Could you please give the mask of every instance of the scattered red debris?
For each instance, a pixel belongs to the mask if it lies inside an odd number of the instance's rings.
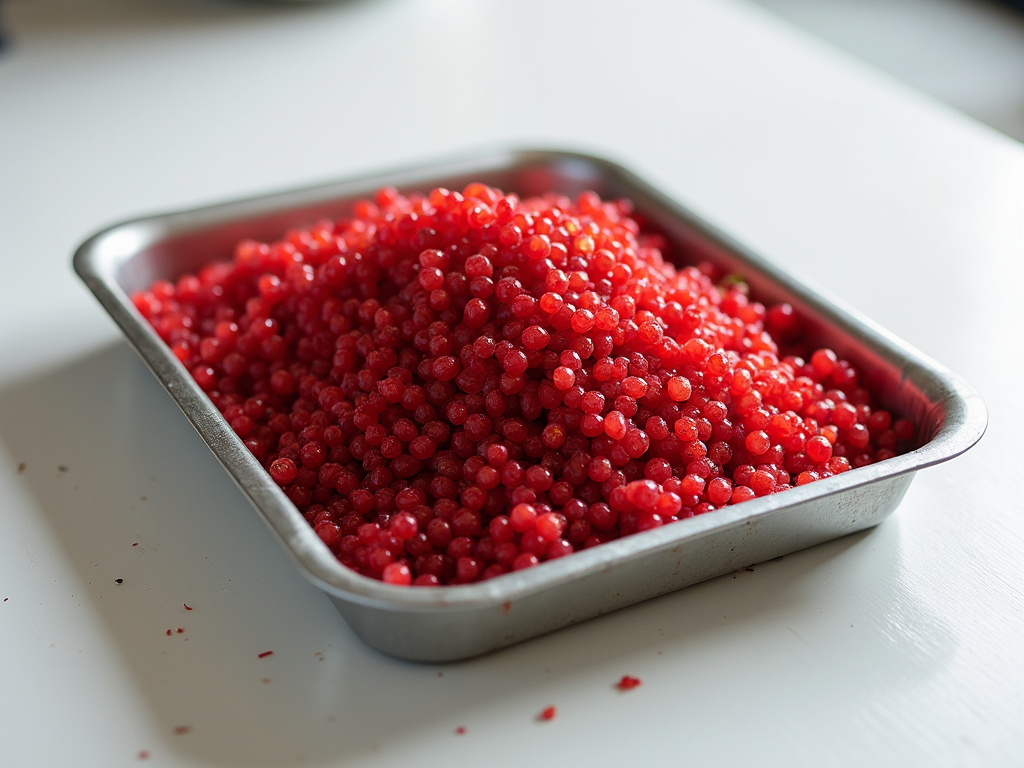
[[[466,733],[466,729],[464,726],[460,726],[455,729],[455,734],[458,735],[463,735]]]
[[[140,750],[138,754],[138,760],[146,760],[150,757],[150,753],[146,750]]]
[[[541,712],[537,717],[537,721],[549,721],[554,719],[557,714],[557,710],[555,706],[549,706],[544,709]]]
[[[642,682],[639,678],[627,675],[625,675],[617,682],[615,687],[622,691],[626,691],[631,690],[640,686]]]
[[[176,630],[178,634],[184,633],[184,629],[179,627]]]
[[[271,651],[266,651],[258,654],[258,658],[264,658],[273,654],[275,652]]]
[[[192,611],[193,609],[193,608],[183,603],[184,608],[188,611]]]
[[[138,542],[136,542],[131,545],[134,547],[138,546]]]
[[[175,735],[183,735],[187,734],[192,730],[191,726],[184,725],[180,726],[175,726],[174,731]]]
[[[167,637],[172,635],[172,631],[173,630],[169,629],[166,632]]]

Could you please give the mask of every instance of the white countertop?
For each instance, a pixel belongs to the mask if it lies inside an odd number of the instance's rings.
[[[9,45],[0,56],[0,737],[2,766],[846,765],[1023,765],[1024,755],[1024,544],[1021,286],[1024,282],[1024,147],[884,78],[744,4],[709,0],[658,3],[363,0],[305,7],[191,0],[24,0],[2,5]],[[321,591],[309,585],[69,267],[72,250],[89,232],[118,219],[412,163],[477,148],[508,145],[578,148],[618,159],[781,266],[845,301],[974,383],[990,407],[989,433],[967,455],[919,474],[896,514],[875,529],[687,589],[476,660],[452,665],[413,665],[383,657],[357,640]],[[612,686],[625,673],[642,678],[641,688],[620,694]],[[551,723],[534,719],[549,704],[559,711]]]

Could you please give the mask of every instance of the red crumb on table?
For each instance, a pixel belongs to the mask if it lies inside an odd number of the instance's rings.
[[[351,218],[288,231],[277,242],[240,241],[231,258],[133,294],[132,301],[332,553],[347,567],[397,587],[467,584],[534,566],[572,553],[891,458],[914,445],[915,425],[882,409],[853,365],[829,349],[815,348],[814,331],[789,304],[762,305],[740,275],[729,274],[647,227],[628,200],[603,200],[594,192],[524,198],[474,182],[459,192],[440,188],[406,196],[390,188],[354,205]]]
[[[136,542],[131,545],[134,547],[138,546],[138,542]]]
[[[172,635],[172,631],[173,630],[169,629],[166,632],[167,637]]]
[[[184,608],[188,611],[192,611],[193,609],[193,608],[183,603]]]
[[[537,721],[549,721],[554,719],[557,714],[557,710],[555,706],[548,706],[541,711],[537,717]]]
[[[185,630],[183,628],[179,627],[178,627],[176,631],[179,635],[180,634],[184,633]]]
[[[187,734],[192,731],[192,726],[183,725],[174,727],[174,735],[183,735]]]
[[[466,732],[466,728],[463,726],[458,726],[455,730],[455,734],[458,735],[464,735]]]
[[[631,690],[640,686],[642,682],[639,678],[627,675],[625,675],[616,683],[615,687],[622,691],[626,691]]]
[[[264,658],[268,656],[273,655],[274,651],[266,651],[258,654],[258,658]]]
[[[146,760],[150,757],[150,753],[146,750],[140,750],[137,757],[138,760]]]

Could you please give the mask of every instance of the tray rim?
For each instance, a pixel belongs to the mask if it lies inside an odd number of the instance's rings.
[[[345,600],[390,611],[414,612],[461,611],[505,604],[653,552],[682,546],[721,530],[751,524],[805,501],[832,496],[891,477],[913,472],[952,459],[972,447],[984,434],[989,417],[981,397],[966,381],[822,289],[775,266],[618,163],[598,156],[559,149],[514,148],[467,153],[444,159],[164,213],[136,217],[104,227],[85,240],[74,252],[74,268],[279,540],[304,576],[322,589]],[[467,173],[485,173],[525,164],[545,164],[553,162],[578,162],[593,167],[635,189],[719,247],[732,252],[848,332],[856,331],[873,350],[892,360],[903,359],[903,375],[926,375],[942,396],[931,403],[944,412],[943,423],[933,438],[917,449],[888,460],[816,482],[612,541],[533,568],[472,584],[413,589],[388,585],[352,571],[338,561],[233,432],[184,368],[137,311],[116,279],[116,269],[142,250],[176,235],[337,199],[368,195],[383,185],[405,188]]]

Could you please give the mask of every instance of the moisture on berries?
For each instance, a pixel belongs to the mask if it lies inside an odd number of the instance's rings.
[[[391,188],[355,205],[349,218],[286,232],[277,242],[241,241],[231,258],[133,295],[134,304],[341,563],[365,575],[399,587],[466,584],[529,568],[608,541],[825,478],[892,456],[912,445],[916,427],[876,406],[854,366],[831,350],[806,346],[800,315],[785,303],[766,307],[750,296],[743,281],[705,264],[693,266],[662,235],[645,229],[627,201],[607,201],[588,191],[574,200],[554,194],[524,199],[475,182],[463,189],[404,195]]]

